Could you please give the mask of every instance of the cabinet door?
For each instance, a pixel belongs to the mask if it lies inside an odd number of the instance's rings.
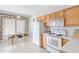
[[[69,42],[69,39],[65,38],[61,38],[62,40],[61,39],[62,46],[61,44],[62,47]]]
[[[45,48],[46,48],[47,41],[46,34],[44,33],[42,33],[42,47]]]
[[[46,20],[49,21],[55,19],[55,13],[51,13],[47,15],[46,16]]]
[[[55,13],[51,13],[47,15],[46,16],[46,25],[49,26],[51,25],[49,23],[50,21],[55,19]]]
[[[49,21],[50,19],[50,14],[46,15],[46,21]]]
[[[37,20],[41,21],[45,21],[46,17],[47,16],[42,15],[44,16],[41,16],[37,17]]]
[[[50,14],[46,15],[46,26],[49,26],[50,16]]]
[[[50,16],[50,20],[55,20],[55,13],[51,13]]]
[[[59,21],[59,19],[64,17],[64,11],[60,11],[56,12],[56,19],[58,19]]]
[[[68,26],[79,26],[79,6],[75,6],[77,7],[70,8],[65,10],[65,25]]]

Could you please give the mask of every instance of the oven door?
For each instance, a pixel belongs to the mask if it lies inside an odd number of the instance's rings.
[[[58,49],[58,50],[61,49],[61,38],[55,37],[48,36],[50,37],[47,39],[47,46],[49,46],[53,48]]]

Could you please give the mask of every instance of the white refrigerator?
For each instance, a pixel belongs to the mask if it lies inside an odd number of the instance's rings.
[[[32,37],[33,43],[40,47],[41,47],[41,34],[44,32],[46,32],[46,28],[44,23],[43,22],[39,22],[35,21],[34,23],[33,21],[31,27],[32,25]]]

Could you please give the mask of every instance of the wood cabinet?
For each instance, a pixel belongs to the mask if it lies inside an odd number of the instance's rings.
[[[49,21],[55,19],[55,13],[51,13],[47,15],[46,16],[46,20]]]
[[[55,18],[55,13],[51,13],[47,15],[46,16],[46,25],[49,26],[51,25],[49,25],[49,21],[56,19]]]
[[[74,33],[74,37],[78,39],[79,39],[79,31],[75,31]]]
[[[50,16],[50,20],[55,20],[55,13],[51,13]]]
[[[56,19],[60,20],[58,19],[63,18],[64,18],[64,10],[56,12]]]
[[[61,39],[62,43],[62,47],[70,40],[66,38],[61,38],[62,40]]]
[[[46,26],[49,26],[50,16],[50,14],[46,15]]]
[[[79,26],[79,6],[73,6],[75,7],[68,8],[64,10],[59,11],[54,13],[49,13],[49,14],[38,17],[38,20],[45,21],[46,25],[49,26],[49,21],[55,19],[53,20],[58,19],[59,21],[60,18],[64,18],[65,27],[66,26]]]
[[[44,15],[42,16],[37,17],[37,20],[41,21],[45,21],[46,20],[46,16]]]
[[[47,14],[46,17],[46,21],[49,21],[50,19],[50,14]]]
[[[46,48],[47,45],[45,44],[47,43],[46,40],[47,42],[46,33],[42,33],[42,47],[45,48]]]
[[[73,7],[65,10],[65,26],[79,26],[79,6],[75,6],[77,7]]]

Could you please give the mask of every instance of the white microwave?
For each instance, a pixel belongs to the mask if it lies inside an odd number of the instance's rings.
[[[64,26],[64,18],[62,18],[58,20],[53,20],[49,22],[50,26]]]

